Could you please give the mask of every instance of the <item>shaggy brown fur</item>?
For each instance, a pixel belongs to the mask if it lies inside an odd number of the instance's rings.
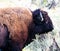
[[[21,49],[27,39],[28,35],[28,28],[30,24],[32,21],[32,14],[28,9],[24,8],[0,8],[0,22],[1,24],[5,24],[7,26],[10,33],[9,37],[14,41],[13,45],[15,45],[16,41],[20,47]]]

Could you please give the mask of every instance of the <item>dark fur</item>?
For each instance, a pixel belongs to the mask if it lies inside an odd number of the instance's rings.
[[[34,29],[33,30],[35,34],[39,33],[42,34],[40,33],[45,33],[46,31],[46,33],[53,30],[53,25],[51,20],[50,17],[49,17],[47,12],[39,9],[38,9],[34,11],[33,14],[33,18],[34,24],[35,22]],[[41,21],[41,19],[40,12],[41,12],[43,17],[43,21]],[[40,20],[39,18],[40,16]],[[37,15],[37,16],[36,17],[36,15]]]

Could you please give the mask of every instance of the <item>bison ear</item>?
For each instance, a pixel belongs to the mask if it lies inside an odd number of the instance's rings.
[[[39,24],[44,20],[42,13],[40,9],[38,9],[32,12],[33,18],[34,23]]]

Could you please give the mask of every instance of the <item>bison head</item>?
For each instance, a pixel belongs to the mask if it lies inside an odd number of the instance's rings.
[[[39,9],[36,10],[32,12],[33,16],[33,19],[34,25],[32,25],[33,27],[32,33],[33,32],[34,34],[41,33],[39,34],[44,33],[46,32],[46,33],[53,30],[53,26],[52,21],[48,15],[49,14],[45,11],[43,11]]]

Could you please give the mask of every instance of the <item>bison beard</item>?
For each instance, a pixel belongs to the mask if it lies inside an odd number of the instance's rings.
[[[6,45],[4,46],[5,45],[0,44],[0,48],[2,49],[2,51],[22,51],[22,49],[24,46],[24,45],[28,44],[33,40],[31,39],[35,38],[35,34],[40,33],[38,34],[48,32],[53,30],[53,27],[52,22],[47,13],[46,12],[41,10],[40,12],[40,9],[38,9],[33,12],[32,13],[29,9],[25,8],[6,8],[4,9],[0,9],[0,24],[1,22],[2,26],[0,26],[0,31],[1,29],[0,34],[1,35],[2,33],[2,37],[4,38],[0,39],[0,41],[4,44]],[[42,15],[40,13],[41,11]],[[2,48],[1,48],[2,46],[4,47]],[[43,14],[43,18],[42,16]],[[7,36],[8,35],[10,36]],[[5,41],[2,41],[3,40]]]

